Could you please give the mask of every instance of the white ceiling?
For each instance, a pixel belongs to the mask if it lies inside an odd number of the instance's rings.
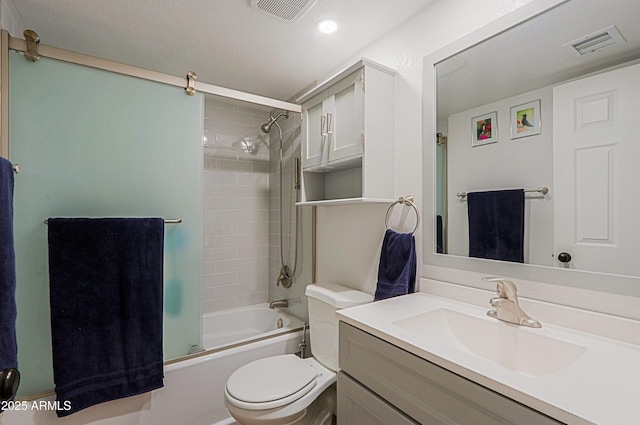
[[[438,114],[440,118],[462,111],[568,80],[640,57],[640,0],[574,0],[563,4],[514,28],[458,54],[438,65]],[[627,42],[590,55],[578,56],[561,46],[603,29],[614,24]]]
[[[26,27],[37,32],[44,44],[182,77],[190,70],[196,71],[200,81],[287,101],[315,81],[333,72],[366,46],[416,14],[434,0],[318,0],[308,13],[295,23],[285,23],[253,10],[249,0],[13,0]],[[338,32],[329,36],[319,34],[315,28],[316,21],[328,17],[336,19],[340,26]]]

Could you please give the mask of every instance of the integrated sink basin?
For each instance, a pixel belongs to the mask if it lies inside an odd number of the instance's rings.
[[[558,326],[546,321],[541,312],[562,317],[563,307],[526,300],[525,310],[530,309],[542,323],[542,328],[532,328],[509,323],[487,316],[488,306],[480,306],[481,298],[487,301],[495,294],[488,291],[479,293],[475,288],[455,287],[455,294],[461,298],[477,299],[476,305],[424,293],[417,293],[388,299],[338,311],[337,316],[340,320],[439,367],[549,416],[563,423],[574,425],[637,425],[640,417],[640,397],[637,389],[640,378],[640,346]],[[571,320],[582,318],[590,320],[592,326],[633,326],[636,338],[640,338],[640,324],[591,312],[567,310],[565,318]],[[445,283],[435,287],[442,290]]]
[[[428,312],[419,314],[392,322],[393,325],[445,346],[474,356],[527,376],[538,377],[556,373],[568,367],[587,351],[585,347],[538,334],[539,330],[506,323],[484,316],[479,317],[444,308],[440,308]]]

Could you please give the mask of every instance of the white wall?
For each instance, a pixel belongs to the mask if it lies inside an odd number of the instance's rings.
[[[458,192],[524,188],[528,189],[546,186],[550,188],[549,195],[529,194],[525,195],[525,263],[553,266],[555,262],[553,255],[553,179],[552,88],[548,87],[454,114],[449,117],[447,149],[447,192],[448,206],[447,229],[448,254],[467,256],[469,251],[467,201],[456,196]],[[512,140],[510,133],[510,107],[534,101],[541,100],[541,134]],[[471,119],[497,110],[498,142],[475,147],[471,146]]]
[[[476,0],[436,0],[417,15],[364,49],[343,65],[345,67],[363,56],[388,66],[396,70],[394,104],[394,140],[395,146],[394,163],[386,165],[394,167],[395,196],[415,195],[418,208],[422,211],[422,90],[423,58],[488,23],[522,6],[532,0],[483,0],[481,5]],[[377,267],[384,228],[384,216],[387,206],[373,205],[365,206],[319,207],[317,217],[317,281],[339,282],[374,294],[377,277]],[[422,259],[420,229],[416,234],[417,256]]]
[[[23,33],[26,28],[14,5],[13,0],[0,0],[0,26],[4,29],[8,31],[11,36],[19,38],[24,38]]]
[[[374,204],[370,205],[317,207],[316,254],[316,281],[322,283],[336,283],[351,287],[371,294],[375,293],[380,251],[385,229],[384,219],[388,206],[383,204]]]

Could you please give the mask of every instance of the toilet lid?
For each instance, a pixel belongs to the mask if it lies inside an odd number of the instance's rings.
[[[295,355],[291,354],[265,358],[254,361],[243,366],[236,370],[229,378],[226,385],[226,392],[237,401],[246,403],[269,404],[271,408],[277,405],[284,405],[296,400],[311,390],[315,385],[317,372],[315,368]]]

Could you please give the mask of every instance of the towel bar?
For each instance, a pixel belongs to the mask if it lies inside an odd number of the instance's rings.
[[[536,193],[534,192],[540,193],[544,195],[546,195],[549,191],[548,187],[539,187],[535,189],[528,189],[524,190],[524,192],[529,193]],[[459,192],[455,195],[460,198],[466,198],[467,194],[467,192]]]
[[[411,233],[413,236],[417,230],[419,226],[420,220],[420,216],[416,206],[412,203],[414,199],[413,196],[408,196],[406,197],[399,197],[397,201],[393,202],[389,207],[386,213],[385,220],[385,226],[388,231],[390,229],[389,224],[389,217],[392,210],[395,205],[399,204],[403,204],[407,205],[412,208],[415,212],[416,216],[416,222],[415,227]]]
[[[164,222],[166,224],[177,224],[182,223],[182,219],[165,219]],[[48,220],[44,220],[44,224],[45,224],[49,225]]]

